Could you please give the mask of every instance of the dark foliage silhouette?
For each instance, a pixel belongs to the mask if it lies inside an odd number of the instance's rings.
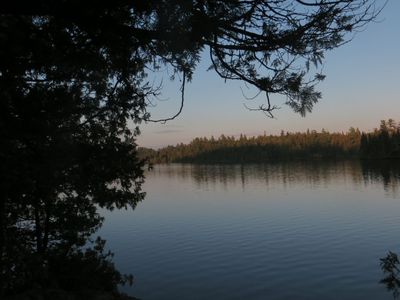
[[[64,253],[71,266],[77,258],[89,267],[93,261],[106,266],[99,276],[110,280],[109,291],[114,292],[122,277],[107,261],[99,249],[84,253],[81,248],[101,224],[101,218],[95,210],[99,207],[112,208],[133,207],[145,197],[141,189],[144,161],[138,158],[135,138],[139,129],[131,129],[143,120],[151,121],[146,106],[161,90],[148,82],[147,74],[166,65],[172,68],[173,76],[182,73],[182,102],[183,106],[185,82],[191,79],[202,52],[207,46],[212,62],[212,68],[224,79],[245,81],[266,94],[267,103],[258,108],[269,114],[276,107],[270,103],[270,93],[285,94],[289,106],[304,116],[321,96],[313,86],[324,77],[311,67],[320,65],[325,51],[338,47],[351,37],[347,34],[371,21],[379,11],[372,0],[321,1],[316,4],[303,1],[178,1],[86,1],[14,0],[0,3],[0,249],[1,266],[0,279],[0,296],[12,295],[19,291],[48,287],[50,278],[54,279],[53,287],[62,285],[63,279],[49,274],[58,264],[59,252]]]
[[[398,124],[392,119],[387,120],[389,121],[382,120],[379,129],[375,129],[373,133],[363,133],[361,136],[361,156],[368,158],[400,158],[400,124]]]
[[[385,285],[388,291],[392,292],[394,299],[398,298],[399,294],[400,283],[400,279],[399,275],[400,275],[398,255],[396,253],[389,251],[389,253],[385,257],[380,259],[381,263],[381,268],[385,276],[380,282],[381,283]]]
[[[44,64],[39,73],[20,73],[21,80],[32,82],[59,82],[63,80],[58,74],[60,69],[75,68],[74,75],[83,77],[80,81],[87,92],[91,92],[83,78],[92,82],[95,76],[112,79],[116,90],[131,88],[130,93],[138,97],[137,102],[144,101],[146,97],[156,92],[142,80],[148,69],[154,70],[168,64],[173,70],[173,78],[178,72],[183,74],[183,87],[186,80],[190,80],[203,51],[207,49],[212,62],[211,69],[225,80],[241,80],[266,94],[266,103],[257,107],[269,115],[278,107],[270,102],[270,94],[281,94],[287,97],[286,104],[302,115],[310,111],[321,96],[314,86],[325,77],[316,69],[322,62],[326,51],[336,48],[351,39],[350,33],[355,32],[376,17],[382,7],[376,4],[374,0],[341,0],[329,1],[271,0],[187,1],[178,0],[170,1],[137,1],[133,0],[103,1],[101,5],[93,1],[80,2],[71,0],[58,3],[47,0],[36,1],[17,0],[1,5],[0,12],[3,16],[3,31],[14,34],[12,39],[4,37],[3,44],[14,43],[16,47],[10,46],[2,54],[8,58],[20,58],[18,65],[24,69],[24,60],[31,52],[38,54],[29,66],[35,69]],[[6,68],[16,69],[15,60],[5,60]],[[111,88],[109,95],[120,94]],[[111,82],[99,80],[98,86]],[[44,66],[58,66],[50,70]]]

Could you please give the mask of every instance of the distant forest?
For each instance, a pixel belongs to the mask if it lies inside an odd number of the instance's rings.
[[[262,135],[250,138],[243,134],[238,137],[222,135],[218,138],[196,138],[188,144],[178,144],[174,146],[168,146],[157,150],[146,148],[139,148],[140,156],[148,158],[151,163],[170,163],[174,162],[193,163],[230,163],[261,162],[275,160],[285,160],[341,158],[354,158],[377,159],[400,158],[400,123],[396,123],[393,119],[381,120],[380,127],[371,132],[366,133],[352,127],[347,132],[333,133],[324,130],[320,132],[307,130],[306,132],[282,132],[278,135]]]

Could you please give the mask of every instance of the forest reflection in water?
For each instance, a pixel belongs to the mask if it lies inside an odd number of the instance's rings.
[[[301,185],[306,186],[321,185],[328,185],[333,182],[342,181],[349,181],[355,186],[374,184],[382,184],[385,191],[395,197],[399,197],[400,189],[400,160],[342,160],[336,161],[310,160],[302,161],[280,162],[259,164],[180,164],[158,165],[152,172],[159,175],[165,175],[170,177],[185,178],[192,178],[198,187],[208,188],[218,185],[226,189],[232,186],[240,185],[244,191],[248,183],[256,181],[264,184],[266,188],[277,184],[285,186]]]

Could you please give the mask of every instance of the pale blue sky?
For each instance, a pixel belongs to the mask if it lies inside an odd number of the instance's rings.
[[[192,82],[186,85],[185,106],[180,116],[166,124],[155,123],[140,124],[141,134],[138,138],[138,145],[155,148],[180,143],[187,143],[195,137],[245,134],[249,135],[268,134],[278,134],[281,130],[290,131],[304,131],[308,129],[336,131],[347,131],[351,126],[366,130],[371,130],[379,125],[379,120],[391,118],[400,121],[400,95],[398,90],[400,86],[400,0],[390,0],[378,18],[378,22],[370,23],[364,31],[357,34],[353,41],[339,48],[327,53],[322,72],[328,77],[316,87],[323,93],[323,98],[315,106],[313,112],[304,118],[294,112],[283,103],[284,99],[278,96],[272,96],[271,100],[282,108],[274,113],[276,119],[270,119],[260,112],[249,112],[242,104],[252,105],[243,97],[241,89],[246,90],[246,86],[239,82],[225,82],[212,71],[206,71],[209,65],[207,58],[198,66]],[[154,119],[169,117],[175,114],[180,105],[179,82],[170,83],[164,73],[162,96],[163,101],[155,101],[155,106],[149,109]],[[161,80],[161,73],[156,79]],[[253,94],[249,91],[248,97]]]

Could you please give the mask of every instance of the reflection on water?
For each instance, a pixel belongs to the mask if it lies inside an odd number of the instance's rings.
[[[230,186],[241,186],[244,191],[249,182],[262,181],[266,188],[277,184],[281,184],[285,187],[300,185],[311,187],[321,185],[328,185],[337,182],[348,182],[356,186],[375,184],[382,184],[386,192],[395,197],[399,197],[400,179],[400,162],[391,160],[367,161],[362,161],[354,160],[352,161],[312,161],[284,162],[264,164],[228,165],[224,164],[218,165],[181,164],[159,165],[153,171],[151,176],[166,176],[184,179],[189,177],[193,179],[198,188],[213,188],[220,186],[227,190]]]
[[[362,165],[362,169],[363,177],[365,182],[370,184],[377,183],[382,183],[386,192],[393,195],[393,197],[399,198],[400,178],[400,162],[397,160],[383,160],[379,161],[363,161]]]
[[[145,187],[147,198],[135,211],[104,212],[106,220],[101,232],[115,252],[116,263],[123,273],[134,273],[136,282],[132,288],[124,288],[125,292],[146,299],[364,299],[391,299],[391,295],[379,281],[383,277],[379,259],[390,250],[397,251],[400,247],[400,203],[399,199],[400,171],[398,163],[345,161],[331,162],[314,161],[249,165],[197,165],[183,164],[157,165],[147,176]]]

